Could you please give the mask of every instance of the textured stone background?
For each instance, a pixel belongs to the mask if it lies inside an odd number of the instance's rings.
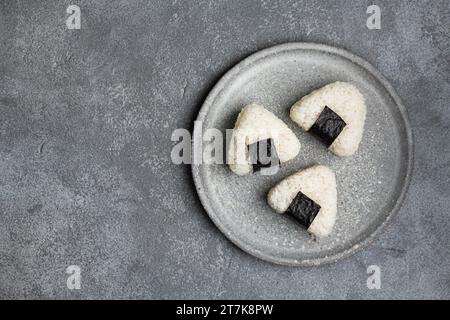
[[[450,1],[200,1],[132,0],[14,1],[1,0],[0,11],[0,294],[1,298],[412,298],[450,298],[450,199],[449,195],[450,135]],[[256,259],[233,246],[211,223],[201,205],[194,189],[189,166],[174,166],[170,160],[171,132],[178,127],[190,128],[207,93],[222,74],[241,59],[260,49],[288,41],[310,41],[343,47],[373,63],[393,84],[407,107],[415,136],[415,170],[408,196],[400,213],[378,240],[365,250],[335,264],[312,268],[293,268],[276,266]],[[366,8],[374,2],[382,8],[382,30],[372,32],[366,28]],[[82,267],[82,289],[71,291],[66,288],[66,267],[73,263]],[[78,4],[82,11],[82,30],[67,30],[65,23],[68,4]],[[366,289],[366,268],[373,263],[382,268],[382,290]]]

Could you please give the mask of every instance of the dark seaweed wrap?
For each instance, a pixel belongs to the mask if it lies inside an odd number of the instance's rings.
[[[293,200],[288,208],[285,213],[289,214],[297,220],[301,224],[307,228],[309,227],[315,218],[319,211],[321,207],[316,203],[308,197],[301,192],[299,192]]]
[[[326,106],[322,112],[319,117],[310,129],[309,132],[310,132],[321,140],[328,147],[332,144],[344,128],[346,124],[339,115]]]
[[[248,146],[249,154],[249,158],[253,167],[253,171],[256,172],[264,168],[269,168],[281,165],[280,163],[273,139],[265,139],[267,140],[262,140]]]

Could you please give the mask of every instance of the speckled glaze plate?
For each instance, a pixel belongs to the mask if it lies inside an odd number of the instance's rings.
[[[370,242],[388,222],[400,207],[409,183],[412,167],[412,136],[405,109],[393,88],[381,74],[366,61],[344,50],[324,45],[307,43],[288,43],[260,51],[243,60],[224,75],[209,94],[201,109],[197,119],[203,123],[194,129],[194,137],[209,128],[225,129],[232,128],[239,112],[247,103],[254,102],[262,104],[280,118],[295,132],[301,143],[301,151],[296,158],[283,165],[275,176],[252,175],[240,177],[232,173],[227,165],[192,165],[193,176],[199,196],[208,214],[220,230],[236,245],[256,257],[279,264],[305,266],[329,263],[350,255]],[[356,155],[346,158],[340,158],[333,155],[319,142],[294,124],[289,117],[289,110],[292,104],[313,90],[338,80],[350,82],[358,87],[365,97],[367,105],[367,118],[362,142]],[[267,205],[266,196],[271,187],[292,173],[317,163],[329,166],[336,172],[338,195],[338,212],[336,224],[331,236],[314,242],[306,231],[288,217],[276,213]]]

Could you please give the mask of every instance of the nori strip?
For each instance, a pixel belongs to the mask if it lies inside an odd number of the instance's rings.
[[[293,200],[286,211],[290,215],[295,218],[298,222],[307,228],[309,227],[315,218],[319,211],[321,207],[308,197],[301,192],[298,193]]]
[[[273,139],[267,139],[265,140],[261,140],[248,146],[250,160],[253,165],[253,171],[256,172],[264,168],[269,168],[281,165],[280,163]]]
[[[322,112],[319,117],[310,129],[310,132],[317,137],[329,147],[334,141],[342,131],[346,124],[339,115],[326,106]]]

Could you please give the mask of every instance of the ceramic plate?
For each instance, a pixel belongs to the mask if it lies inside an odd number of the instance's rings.
[[[316,265],[332,262],[351,254],[371,241],[399,209],[410,180],[412,165],[412,141],[411,132],[405,109],[393,88],[379,72],[366,61],[344,50],[328,46],[308,43],[289,43],[262,50],[243,60],[224,75],[209,94],[196,119],[202,123],[194,128],[194,137],[211,128],[218,128],[225,134],[225,129],[232,128],[239,112],[247,103],[256,102],[263,105],[281,119],[294,131],[301,143],[301,150],[296,158],[284,164],[277,174],[270,176],[252,175],[241,177],[232,173],[227,165],[192,165],[193,176],[199,197],[208,214],[220,230],[236,245],[254,256],[279,264],[294,265]],[[295,125],[289,118],[289,109],[299,99],[313,90],[338,80],[353,83],[366,98],[367,116],[363,138],[359,150],[352,157],[340,158],[333,155],[316,139]],[[338,197],[338,211],[336,224],[331,235],[318,241],[313,241],[306,231],[287,216],[277,214],[268,206],[266,196],[271,187],[292,173],[317,163],[328,166],[336,172]]]

